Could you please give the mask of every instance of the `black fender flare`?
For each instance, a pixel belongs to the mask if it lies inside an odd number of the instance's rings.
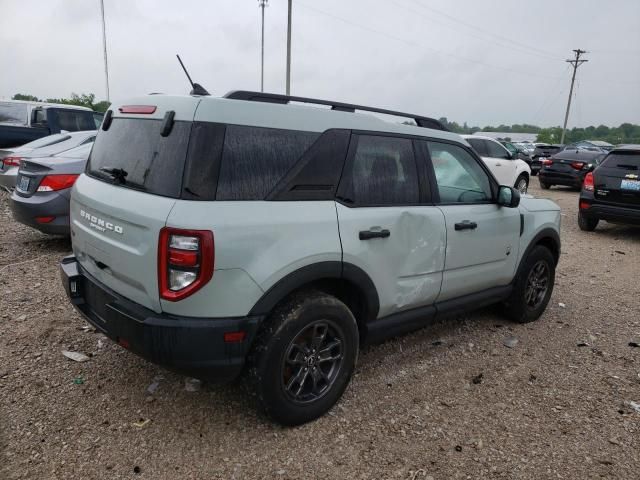
[[[529,243],[522,256],[519,263],[515,279],[517,279],[520,274],[523,262],[537,244],[538,245],[542,240],[549,238],[554,247],[555,251],[552,251],[557,265],[559,261],[561,252],[561,241],[559,233],[555,230],[549,227],[547,227],[538,232]]]
[[[379,297],[373,281],[362,269],[352,264],[338,261],[325,261],[305,266],[286,275],[265,292],[252,308],[248,315],[268,315],[278,303],[296,290],[311,283],[324,280],[346,280],[355,286],[362,294],[367,308],[368,320],[376,318],[379,310]]]

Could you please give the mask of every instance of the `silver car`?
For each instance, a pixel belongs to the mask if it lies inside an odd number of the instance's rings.
[[[0,187],[10,191],[16,186],[16,179],[18,174],[18,170],[21,160],[32,158],[36,158],[52,156],[81,145],[93,143],[97,132],[95,129],[88,131],[84,131],[61,133],[48,136],[36,140],[19,147],[0,150]]]
[[[69,235],[69,205],[71,189],[79,175],[83,172],[93,144],[86,143],[78,147],[66,151],[56,156],[23,160],[17,176],[17,185],[11,197],[11,205],[14,217],[18,221],[48,234]]]

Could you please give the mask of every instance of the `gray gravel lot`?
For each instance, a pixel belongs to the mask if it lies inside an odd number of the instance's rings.
[[[455,478],[572,479],[593,478],[640,479],[640,414],[628,402],[640,402],[640,349],[628,344],[640,341],[640,229],[603,223],[593,234],[579,231],[576,220],[577,192],[561,189],[539,190],[535,178],[530,192],[556,200],[563,208],[562,253],[554,295],[547,311],[538,322],[527,325],[510,324],[491,309],[436,324],[418,332],[362,351],[354,379],[339,404],[326,416],[302,427],[286,429],[273,425],[255,412],[253,401],[241,385],[205,385],[197,392],[186,391],[184,377],[162,370],[89,331],[66,300],[58,276],[57,261],[71,249],[67,240],[46,237],[11,220],[7,194],[0,194],[0,479],[118,479],[365,478],[444,479]],[[61,350],[79,351],[91,356],[88,362],[78,363],[63,357]],[[519,341],[512,349],[502,343],[512,335]],[[154,394],[146,390],[161,375]]]

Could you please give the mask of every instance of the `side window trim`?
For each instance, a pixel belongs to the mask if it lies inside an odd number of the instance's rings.
[[[424,185],[419,164],[421,156],[417,152],[415,144],[415,140],[421,137],[388,132],[352,130],[346,157],[340,179],[338,187],[336,191],[335,201],[349,208],[374,207],[378,208],[433,205],[430,198],[426,202],[425,189],[429,187]],[[388,138],[398,138],[410,141],[413,154],[413,160],[417,175],[419,194],[419,201],[415,203],[385,204],[362,204],[348,197],[345,180],[351,178],[351,173],[345,174],[345,172],[351,172],[357,151],[359,140],[362,136],[378,136]]]
[[[427,163],[426,167],[430,183],[432,194],[432,199],[434,204],[443,206],[450,205],[466,205],[493,204],[497,203],[497,195],[499,186],[490,171],[488,167],[475,151],[474,149],[464,144],[437,138],[424,137],[422,140],[424,147]],[[427,142],[437,142],[457,146],[471,155],[471,156],[486,174],[488,178],[492,197],[490,201],[457,203],[455,202],[442,202],[440,198],[435,172],[428,147]]]

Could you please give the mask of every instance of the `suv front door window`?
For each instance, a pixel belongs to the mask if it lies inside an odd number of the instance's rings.
[[[446,258],[441,291],[437,301],[442,301],[495,287],[507,285],[513,277],[518,256],[520,223],[520,217],[518,208],[507,208],[497,205],[494,198],[491,179],[476,157],[460,146],[442,142],[428,141],[427,145],[431,164],[428,169],[432,171],[438,188],[439,198],[437,203],[445,218],[447,235]]]

